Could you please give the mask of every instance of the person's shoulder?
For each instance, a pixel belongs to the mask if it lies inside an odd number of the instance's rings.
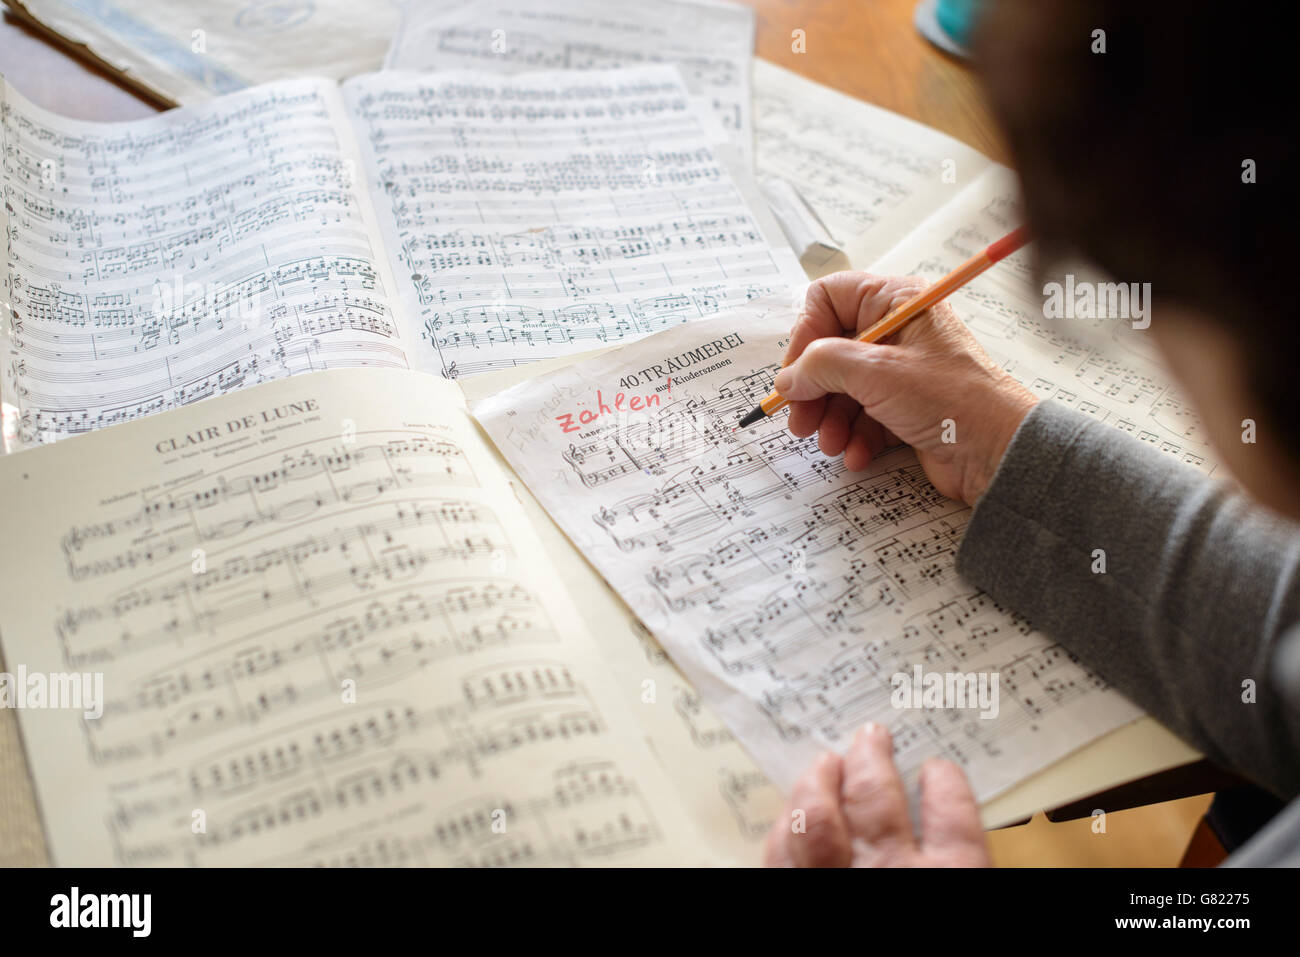
[[[1300,867],[1300,799],[1295,799],[1288,805],[1271,821],[1235,853],[1224,862],[1223,867]],[[1293,636],[1297,629],[1292,629]]]

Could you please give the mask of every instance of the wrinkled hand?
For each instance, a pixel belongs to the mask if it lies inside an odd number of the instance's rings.
[[[893,761],[891,735],[882,725],[868,725],[859,731],[845,757],[832,753],[821,756],[796,784],[783,816],[774,823],[765,846],[765,866],[774,867],[984,867],[991,866],[974,797],[962,771],[950,762],[930,758],[921,771],[921,835],[915,837],[902,782]]]
[[[885,446],[905,443],[913,446],[931,482],[942,494],[973,505],[990,481],[1016,430],[1036,401],[1033,395],[991,359],[947,303],[940,303],[913,319],[887,343],[865,344],[846,338],[868,328],[927,285],[921,277],[882,277],[860,272],[840,272],[812,283],[774,387],[791,402],[789,429],[800,438],[817,433],[821,451],[831,457],[842,453],[848,470],[862,471]]]

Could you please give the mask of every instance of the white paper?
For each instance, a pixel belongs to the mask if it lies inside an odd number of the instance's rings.
[[[661,65],[614,71],[567,71],[495,77],[478,74],[376,74],[346,83],[343,89],[365,157],[366,172],[408,316],[420,332],[418,366],[451,377],[466,376],[637,338],[802,282],[803,273],[751,182],[724,161],[718,127],[695,108],[675,68]]]
[[[6,160],[1,178],[7,204],[7,271],[13,310],[2,317],[7,447],[52,441],[302,371],[360,365],[409,367],[406,338],[389,302],[393,286],[385,257],[370,239],[378,233],[337,89],[327,81],[299,79],[240,93],[197,107],[129,123],[103,124],[65,120],[29,104],[13,89],[0,84],[4,101],[0,129]]]
[[[900,768],[910,788],[924,756],[942,754],[963,765],[979,798],[987,798],[1140,714],[1052,642],[957,578],[953,561],[970,510],[935,493],[909,449],[882,455],[866,473],[854,474],[785,430],[785,413],[738,432],[736,421],[769,392],[794,313],[785,302],[764,301],[691,327],[674,329],[502,392],[474,407],[475,416],[564,531],[636,612],[777,786],[786,790],[822,749],[846,747],[854,730],[870,719],[891,725]],[[956,710],[897,710],[890,704],[893,675],[923,671],[1000,674],[1000,709],[994,718]]]

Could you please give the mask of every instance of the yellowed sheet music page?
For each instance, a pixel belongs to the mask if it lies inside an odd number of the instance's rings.
[[[8,669],[30,675],[86,675],[102,684],[101,717],[92,696],[71,708],[25,707],[17,711],[55,863],[78,864],[698,864],[706,855],[629,713],[633,700],[613,682],[452,383],[397,370],[342,370],[280,381],[0,461],[0,497],[15,505],[7,529],[16,543],[0,557],[0,628]]]

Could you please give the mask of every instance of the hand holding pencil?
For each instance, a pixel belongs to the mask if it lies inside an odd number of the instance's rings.
[[[1017,427],[1037,400],[1011,376],[996,365],[945,301],[911,313],[918,321],[899,323],[888,343],[850,338],[877,326],[927,290],[921,279],[843,272],[813,282],[775,385],[780,398],[791,405],[789,428],[799,438],[817,433],[820,450],[831,457],[843,453],[847,469],[861,471],[888,445],[912,444],[933,485],[944,494],[972,504],[989,482]]]

